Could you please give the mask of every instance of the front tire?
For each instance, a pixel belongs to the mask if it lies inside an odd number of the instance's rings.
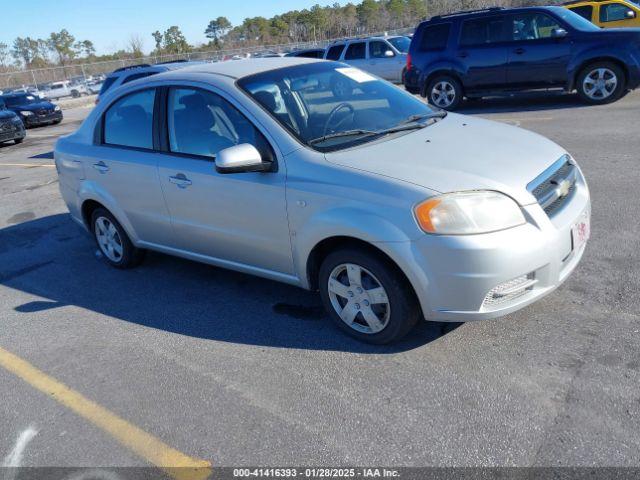
[[[613,102],[619,99],[624,93],[626,89],[626,80],[625,75],[621,68],[614,63],[613,62],[597,62],[587,66],[578,75],[576,88],[579,95],[584,102],[594,105],[605,104]]]
[[[396,266],[380,256],[365,250],[353,248],[344,248],[329,254],[322,263],[319,273],[320,294],[324,305],[332,319],[339,328],[351,336],[363,342],[380,345],[395,342],[401,339],[414,327],[421,315],[417,301],[410,285]]]
[[[95,240],[104,260],[110,265],[116,268],[123,269],[132,268],[140,264],[144,256],[144,251],[135,247],[122,227],[112,214],[104,208],[97,208],[93,213],[91,219],[91,229]]]
[[[14,139],[14,144],[19,144],[23,143],[24,138],[16,138],[18,139]]]
[[[464,96],[462,85],[456,78],[449,75],[439,75],[430,81],[426,89],[426,97],[429,103],[444,110],[452,111],[458,108],[462,101]]]

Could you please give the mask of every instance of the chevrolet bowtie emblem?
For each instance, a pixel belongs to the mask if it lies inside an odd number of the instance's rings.
[[[557,184],[556,192],[557,192],[559,198],[563,198],[569,195],[571,188],[571,183],[570,181],[565,179]]]

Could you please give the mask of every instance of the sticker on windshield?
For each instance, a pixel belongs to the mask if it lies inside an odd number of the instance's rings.
[[[337,71],[350,78],[358,83],[362,83],[370,81],[375,81],[376,78],[363,71],[359,70],[360,69],[345,67],[347,68],[336,68],[336,72]]]

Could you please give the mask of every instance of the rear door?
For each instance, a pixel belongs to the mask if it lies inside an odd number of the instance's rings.
[[[92,148],[91,156],[84,168],[88,180],[95,183],[97,189],[125,215],[140,240],[162,245],[173,244],[170,220],[159,183],[157,166],[158,154],[154,148],[154,111],[156,107],[156,89],[148,88],[128,93],[111,104],[102,117],[99,144]],[[119,212],[113,212],[117,217]]]
[[[166,143],[159,165],[160,182],[171,216],[178,248],[190,253],[206,256],[219,262],[247,266],[284,274],[294,274],[286,207],[285,186],[286,172],[284,161],[277,157],[275,150],[260,130],[235,106],[218,93],[191,86],[177,86],[166,89],[166,123]],[[278,163],[277,171],[259,173],[255,172],[223,174],[217,172],[215,166],[216,155],[220,150],[244,143],[253,144],[264,157],[269,156]],[[271,92],[265,91],[261,95],[276,102]]]
[[[464,21],[461,26],[458,47],[456,54],[459,61],[465,66],[466,72],[464,80],[464,86],[469,89],[490,89],[505,86],[507,77],[508,47],[506,31],[506,20],[504,16],[488,16]]]
[[[565,27],[556,18],[542,12],[527,12],[520,14],[513,14],[508,17],[509,30],[511,38],[509,46],[509,62],[507,70],[507,80],[510,86],[518,88],[535,88],[566,85],[567,79],[567,67],[571,57],[571,40],[569,35],[562,38],[554,38],[552,31]]]

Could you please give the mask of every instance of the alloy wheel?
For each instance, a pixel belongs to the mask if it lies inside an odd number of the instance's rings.
[[[112,222],[107,217],[100,216],[95,221],[95,225],[94,226],[97,242],[102,253],[110,260],[115,263],[121,262],[123,255],[123,244],[119,232]]]
[[[452,83],[443,80],[435,84],[432,89],[430,97],[432,103],[441,108],[446,108],[452,105],[456,99],[456,91],[455,87]]]
[[[368,270],[358,265],[349,263],[336,266],[332,271],[328,280],[328,288],[329,298],[333,307],[344,323],[358,332],[369,334],[379,333],[386,327],[389,322],[391,312],[389,299],[386,291],[379,280]]]
[[[618,79],[616,74],[611,70],[607,68],[596,68],[587,74],[583,82],[583,89],[586,96],[593,100],[600,101],[608,98],[613,95],[618,85]]]

